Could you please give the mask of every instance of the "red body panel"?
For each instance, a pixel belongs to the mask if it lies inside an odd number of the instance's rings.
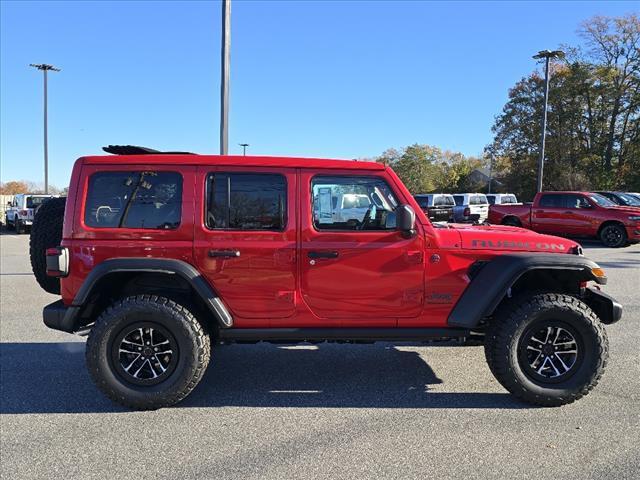
[[[543,192],[536,195],[533,204],[515,205],[502,204],[490,206],[488,221],[492,224],[500,224],[509,217],[518,218],[523,227],[537,232],[556,235],[563,235],[593,237],[597,236],[602,225],[608,221],[616,221],[622,223],[625,227],[629,240],[640,240],[640,221],[629,220],[630,216],[640,216],[640,209],[633,207],[602,207],[592,200],[586,192]],[[579,196],[589,204],[591,208],[561,208],[540,206],[540,197],[546,194],[570,194]]]
[[[509,251],[569,252],[576,244],[572,241],[538,234],[518,228],[459,225],[434,228],[408,191],[392,170],[378,163],[331,160],[254,157],[182,155],[87,157],[79,159],[74,166],[67,203],[62,246],[70,248],[70,275],[61,280],[63,301],[69,305],[91,269],[106,259],[128,257],[157,257],[178,259],[195,266],[218,293],[233,315],[235,327],[445,327],[449,314],[469,283],[467,272],[472,263]],[[182,218],[179,227],[173,230],[150,230],[119,228],[92,228],[85,225],[83,216],[88,179],[95,171],[120,171],[125,170],[156,170],[180,172],[183,177]],[[416,236],[406,239],[398,231],[317,231],[312,222],[310,181],[318,173],[336,175],[381,176],[401,203],[409,204],[416,212]],[[279,173],[287,179],[287,225],[282,231],[250,231],[210,230],[205,225],[205,186],[207,173],[216,172]],[[338,258],[309,261],[308,252],[324,250],[338,251]],[[236,258],[211,258],[209,250],[239,250],[242,254]],[[500,207],[510,209],[529,209],[525,206]]]

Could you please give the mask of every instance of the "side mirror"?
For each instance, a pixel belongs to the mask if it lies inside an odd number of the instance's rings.
[[[404,238],[409,238],[413,237],[416,233],[415,227],[416,219],[416,215],[414,211],[411,206],[407,205],[399,205],[396,210],[396,227],[401,233]]]

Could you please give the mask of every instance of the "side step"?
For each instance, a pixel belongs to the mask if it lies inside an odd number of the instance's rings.
[[[321,342],[325,341],[334,342],[364,342],[387,341],[425,341],[437,339],[450,339],[470,336],[470,330],[454,328],[279,328],[257,329],[228,328],[230,329],[219,329],[218,336],[219,341],[242,342],[272,342],[276,343],[297,342]]]

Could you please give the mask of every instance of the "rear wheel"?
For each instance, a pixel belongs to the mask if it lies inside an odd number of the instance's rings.
[[[600,232],[600,238],[603,244],[608,247],[615,248],[624,247],[627,243],[627,234],[625,229],[623,225],[617,224],[610,224],[603,226]]]
[[[15,219],[15,229],[17,234],[21,234],[25,232],[23,222],[19,219]]]
[[[587,394],[598,382],[605,369],[608,356],[608,341],[603,327],[595,313],[585,304],[574,297],[558,294],[538,294],[518,299],[506,304],[491,323],[485,341],[485,352],[490,369],[498,381],[514,395],[527,402],[544,406],[558,406],[570,403]]]
[[[502,225],[508,226],[521,227],[522,225],[519,219],[518,219],[514,217],[507,217],[502,221]]]
[[[56,294],[60,294],[60,281],[58,278],[46,276],[46,250],[61,245],[63,224],[66,198],[52,198],[41,205],[36,212],[31,230],[30,239],[30,258],[32,270],[37,281],[42,288],[49,293]]]
[[[203,376],[210,358],[210,341],[199,322],[188,309],[167,298],[150,295],[137,295],[117,301],[99,316],[90,334],[86,348],[86,359],[89,371],[96,385],[113,401],[134,409],[145,410],[170,406],[184,399],[195,387]]]

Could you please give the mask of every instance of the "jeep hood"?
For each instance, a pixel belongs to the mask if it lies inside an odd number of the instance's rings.
[[[568,239],[549,235],[540,234],[524,228],[506,226],[451,224],[450,228],[457,230],[460,235],[462,249],[505,251],[521,251],[555,253],[573,253],[575,247],[579,247],[578,243]]]

